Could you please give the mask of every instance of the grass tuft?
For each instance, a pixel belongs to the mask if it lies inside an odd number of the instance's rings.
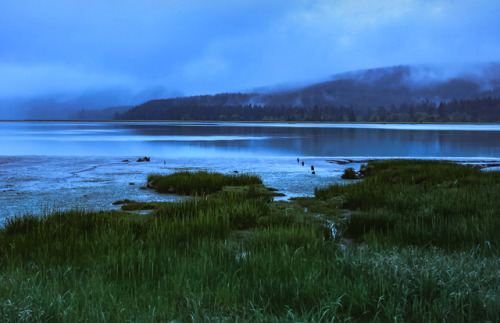
[[[257,175],[241,174],[235,174],[227,175],[203,171],[193,172],[183,171],[168,175],[152,174],[148,176],[148,183],[152,183],[154,189],[161,193],[173,193],[183,195],[199,195],[210,194],[221,190],[225,186],[242,186],[247,185],[262,184],[262,180]]]

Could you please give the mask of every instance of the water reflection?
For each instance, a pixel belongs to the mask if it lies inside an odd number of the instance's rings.
[[[331,156],[382,157],[478,157],[495,158],[500,157],[500,126],[491,125],[487,126],[473,125],[460,126],[442,125],[300,125],[274,124],[206,124],[123,122],[84,123],[72,122],[0,122],[0,155],[111,156],[140,155],[167,156],[260,156],[310,156],[327,157]]]

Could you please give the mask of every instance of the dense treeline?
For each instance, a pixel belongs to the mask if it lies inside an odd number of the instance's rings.
[[[203,104],[203,97],[195,102],[191,100],[182,101],[168,100],[153,100],[138,106],[122,114],[115,114],[115,119],[120,120],[195,120],[228,121],[314,121],[337,122],[500,122],[500,99],[494,98],[487,98],[472,100],[455,100],[448,102],[442,102],[438,105],[428,100],[413,104],[403,104],[399,106],[383,107],[363,109],[354,107],[338,106],[333,105],[320,107],[266,106],[247,104],[229,104],[222,99],[220,105],[213,105]]]

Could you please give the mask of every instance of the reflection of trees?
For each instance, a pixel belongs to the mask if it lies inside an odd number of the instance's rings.
[[[152,126],[144,125],[136,126],[134,134],[141,135],[164,136],[172,135],[191,136],[234,136],[234,140],[221,140],[199,141],[195,138],[191,141],[176,142],[176,145],[189,146],[243,149],[258,155],[260,151],[266,151],[285,152],[293,156],[351,156],[422,157],[456,157],[479,156],[495,156],[495,148],[500,140],[500,132],[456,131],[435,130],[431,131],[357,128],[288,127],[236,126],[212,125],[189,126],[181,125],[158,125]],[[252,139],[252,137],[263,138],[265,139]]]

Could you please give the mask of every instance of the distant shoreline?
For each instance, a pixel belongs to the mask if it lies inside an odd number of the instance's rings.
[[[481,123],[477,122],[444,122],[446,123],[440,122],[349,122],[313,121],[299,121],[295,122],[287,121],[231,121],[209,120],[153,120],[115,120],[111,119],[107,120],[98,120],[64,119],[16,119],[10,120],[4,119],[6,120],[0,120],[0,122],[68,122],[83,123],[87,122],[98,123],[107,123],[111,122],[118,123],[137,122],[154,123],[167,123],[171,122],[182,123],[192,123],[209,124],[213,123],[224,124],[232,124],[237,123],[246,124],[250,123],[255,124],[317,124],[360,125],[366,124],[367,125],[447,125],[500,125],[498,122],[491,122],[489,123],[485,122]]]

